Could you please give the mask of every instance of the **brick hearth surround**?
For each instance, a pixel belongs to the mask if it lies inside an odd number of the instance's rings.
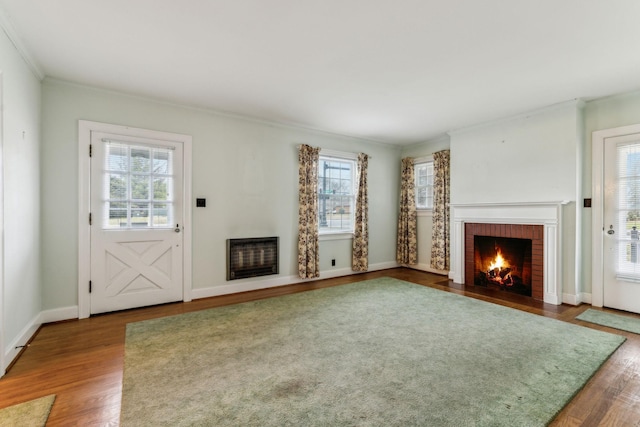
[[[474,259],[474,238],[476,235],[481,236],[528,239],[532,240],[532,298],[539,300],[544,300],[544,266],[543,262],[544,258],[544,226],[540,225],[510,224],[470,223],[465,223],[465,258],[465,285],[470,286],[474,285],[475,270]]]

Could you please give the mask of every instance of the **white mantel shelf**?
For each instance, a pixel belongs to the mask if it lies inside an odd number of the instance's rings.
[[[451,212],[451,270],[449,276],[455,283],[465,284],[465,257],[465,223],[519,224],[544,225],[544,257],[543,288],[544,302],[557,305],[562,304],[562,263],[560,258],[562,253],[562,208],[570,201],[553,201],[549,202],[521,202],[450,204]]]

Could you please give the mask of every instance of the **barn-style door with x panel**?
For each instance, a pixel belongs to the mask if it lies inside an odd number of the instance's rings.
[[[183,299],[183,241],[182,212],[183,196],[182,143],[97,132],[91,133],[91,281],[90,310],[93,314],[164,303]]]

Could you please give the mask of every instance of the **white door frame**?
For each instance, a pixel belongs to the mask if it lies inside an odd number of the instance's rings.
[[[79,120],[79,183],[78,260],[78,299],[79,319],[90,317],[90,303],[89,282],[91,275],[90,266],[91,248],[89,219],[90,209],[90,160],[89,153],[91,141],[91,133],[95,131],[122,135],[179,142],[183,143],[183,199],[183,222],[184,226],[183,243],[183,301],[191,301],[192,297],[192,183],[192,137],[188,135],[178,134],[89,121]]]
[[[3,134],[4,130],[3,125],[4,110],[3,103],[3,73],[0,69],[0,378],[4,376],[6,368],[5,347],[5,331],[4,326],[6,323],[4,306],[5,302],[4,295],[4,167]]]
[[[640,133],[640,124],[632,125],[596,131],[592,132],[592,305],[598,307],[602,307],[604,303],[604,275],[603,271],[604,231],[605,226],[604,221],[604,147],[606,139],[633,134]]]

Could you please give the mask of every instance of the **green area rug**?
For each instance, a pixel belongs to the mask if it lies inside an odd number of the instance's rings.
[[[640,319],[630,317],[591,309],[588,309],[575,318],[576,319],[613,328],[630,332],[637,334],[640,334]]]
[[[40,427],[45,426],[53,404],[55,399],[55,394],[43,397],[23,403],[0,409],[0,427]]]
[[[125,361],[121,421],[123,426],[406,426],[542,426],[551,421],[625,339],[618,336],[390,278],[383,278],[130,324],[126,332]]]

